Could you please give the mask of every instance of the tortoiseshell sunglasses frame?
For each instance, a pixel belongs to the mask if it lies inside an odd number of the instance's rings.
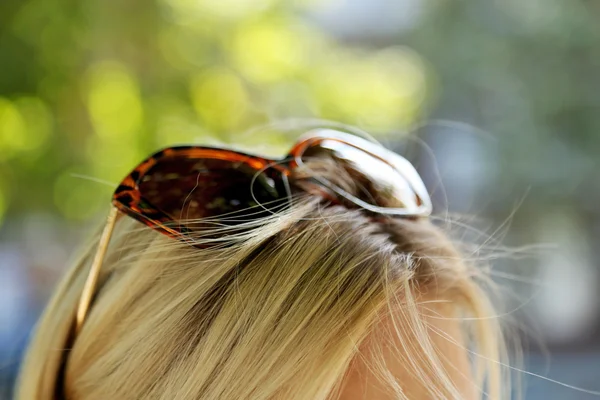
[[[174,237],[185,239],[185,232],[168,226],[173,219],[144,199],[139,189],[139,184],[145,175],[149,171],[162,160],[175,158],[188,159],[215,159],[244,164],[258,173],[265,174],[274,180],[283,179],[287,184],[287,178],[295,168],[303,165],[302,157],[305,151],[325,141],[335,141],[359,150],[389,165],[407,180],[417,199],[417,206],[413,208],[390,208],[374,206],[363,201],[321,178],[317,178],[310,191],[315,191],[334,203],[339,203],[343,199],[374,213],[411,217],[427,216],[431,213],[432,205],[426,189],[414,168],[407,160],[377,144],[351,134],[327,129],[312,130],[302,136],[284,159],[271,159],[229,149],[193,146],[172,147],[160,151],[145,160],[128,175],[117,188],[112,199],[113,206],[100,240],[99,245],[83,289],[76,313],[75,335],[81,330],[92,301],[103,261],[116,220],[120,215],[125,214],[164,234]]]

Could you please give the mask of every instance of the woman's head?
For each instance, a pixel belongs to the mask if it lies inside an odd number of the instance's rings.
[[[327,159],[312,162],[288,176],[294,193],[289,203],[273,214],[243,225],[216,224],[210,228],[202,221],[204,237],[222,239],[217,246],[198,248],[159,234],[129,218],[119,220],[104,260],[93,303],[81,330],[72,338],[74,316],[94,252],[86,253],[65,279],[42,318],[23,369],[19,390],[21,399],[52,399],[60,391],[68,399],[321,399],[470,398],[485,389],[493,396],[499,396],[501,347],[495,321],[480,317],[472,327],[462,322],[464,316],[488,317],[490,310],[487,297],[475,281],[476,270],[466,264],[444,234],[427,220],[390,217],[335,205],[323,197],[300,190],[320,177],[357,196],[361,188],[348,170]],[[473,358],[479,369],[471,367],[470,352],[482,354]],[[246,213],[264,209],[257,206]]]

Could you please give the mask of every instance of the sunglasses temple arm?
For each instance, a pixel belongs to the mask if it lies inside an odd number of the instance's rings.
[[[113,207],[107,219],[107,222],[100,239],[97,251],[85,282],[76,313],[75,334],[79,333],[82,327],[93,297],[95,292],[95,288],[99,277],[101,268],[112,234],[119,212],[117,208]]]

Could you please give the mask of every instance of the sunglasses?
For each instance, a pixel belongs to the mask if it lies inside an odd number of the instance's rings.
[[[349,133],[328,129],[312,130],[299,138],[287,156],[280,159],[271,159],[229,149],[192,146],[173,147],[161,150],[144,161],[129,174],[116,189],[112,201],[113,206],[86,281],[76,314],[76,334],[81,329],[92,300],[102,264],[117,217],[127,215],[162,233],[200,247],[207,246],[207,240],[197,241],[208,223],[239,224],[271,215],[290,201],[294,187],[289,178],[302,169],[309,178],[305,180],[300,190],[321,196],[331,203],[362,209],[372,214],[409,217],[428,216],[433,208],[428,193],[419,175],[409,161],[375,143]],[[311,162],[328,159],[345,169],[360,189],[358,195],[352,194],[320,175],[310,173]],[[240,218],[230,218],[233,214]]]

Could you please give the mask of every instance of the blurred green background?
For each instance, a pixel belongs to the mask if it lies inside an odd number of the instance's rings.
[[[368,0],[159,0],[149,1],[3,0],[0,6],[0,275],[0,374],[9,387],[28,332],[74,250],[107,210],[113,186],[139,161],[159,147],[176,144],[229,142],[251,147],[283,146],[288,138],[273,131],[241,134],[259,125],[286,118],[324,118],[361,127],[379,136],[386,144],[413,156],[434,194],[440,216],[448,211],[480,217],[467,223],[492,235],[475,253],[491,259],[504,251],[499,242],[515,247],[541,243],[549,245],[528,257],[505,257],[495,262],[497,279],[507,288],[510,316],[532,329],[521,333],[533,343],[527,349],[527,369],[572,385],[600,390],[600,192],[600,2],[580,0]],[[527,377],[530,399],[585,399],[593,396]],[[550,349],[549,359],[533,344],[540,338]],[[469,229],[464,237],[471,238],[476,229]]]

